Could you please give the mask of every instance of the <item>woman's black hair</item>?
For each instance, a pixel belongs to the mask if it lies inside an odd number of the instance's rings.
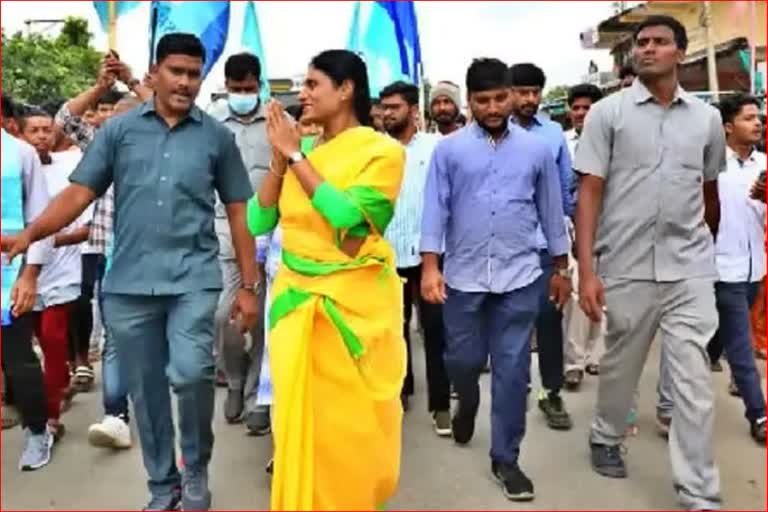
[[[310,65],[328,76],[337,87],[341,86],[344,81],[348,80],[354,84],[354,91],[353,108],[358,121],[361,125],[368,126],[372,125],[370,114],[371,106],[370,90],[366,65],[360,56],[348,50],[328,50],[319,54],[312,59]]]
[[[295,121],[299,122],[303,114],[303,106],[299,104],[291,105],[285,108],[285,112],[289,114]]]

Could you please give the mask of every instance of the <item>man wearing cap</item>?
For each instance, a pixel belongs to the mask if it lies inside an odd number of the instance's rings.
[[[430,131],[438,133],[442,135],[447,135],[463,127],[459,122],[461,99],[460,87],[449,81],[442,81],[437,83],[430,93],[430,116],[433,121],[433,125]]]

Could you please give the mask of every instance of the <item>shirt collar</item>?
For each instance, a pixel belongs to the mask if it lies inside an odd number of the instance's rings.
[[[726,158],[730,161],[734,161],[739,163],[742,165],[746,163],[755,163],[757,150],[753,147],[751,152],[746,160],[742,160],[738,154],[731,147],[727,146],[726,149]]]
[[[630,90],[633,95],[636,104],[643,104],[654,99],[653,95],[640,79],[635,79],[630,89]],[[689,103],[692,97],[678,84],[676,88],[672,103],[673,104],[681,102],[684,103]]]
[[[141,108],[140,113],[141,116],[145,116],[151,113],[157,115],[156,107],[154,97],[152,99],[144,103]],[[185,119],[190,119],[198,123],[202,123],[202,112],[197,106],[193,104],[187,115]]]
[[[495,141],[489,133],[484,129],[475,121],[473,121],[470,126],[471,131],[477,138],[486,140],[490,142],[494,145],[503,140],[507,138],[510,134],[511,130],[511,127],[508,122],[507,128],[502,136],[499,141]]]
[[[545,119],[538,113],[533,116],[531,124],[526,127],[522,126],[514,115],[510,115],[510,123],[519,126],[524,129],[528,130],[535,126],[544,126]]]

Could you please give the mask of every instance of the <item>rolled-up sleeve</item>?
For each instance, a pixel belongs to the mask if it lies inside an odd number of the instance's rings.
[[[220,135],[219,154],[216,162],[215,177],[215,186],[221,200],[224,204],[241,203],[246,203],[254,194],[252,186],[239,149],[236,144],[234,134],[223,127]]]
[[[704,181],[716,181],[720,173],[725,172],[727,168],[726,153],[726,142],[724,130],[722,126],[722,119],[720,114],[716,109],[712,108],[712,114],[710,120],[709,135],[709,139],[705,148],[704,161]]]
[[[84,186],[92,190],[97,197],[102,197],[113,182],[114,175],[113,170],[115,146],[115,137],[116,123],[112,121],[105,124],[101,129],[97,131],[93,141],[87,148],[80,163],[70,177],[70,182]]]
[[[587,115],[582,133],[580,137],[573,167],[579,174],[590,175],[605,179],[608,175],[611,157],[611,130],[606,108],[610,103],[604,100],[595,104]]]
[[[31,224],[45,209],[50,201],[45,177],[40,160],[34,149],[29,146],[22,146],[21,150],[24,191],[24,208],[25,224]],[[30,245],[26,255],[26,263],[32,265],[43,265],[48,263],[52,256],[54,237],[49,237]]]
[[[558,169],[550,151],[544,150],[541,154],[541,168],[537,176],[535,197],[539,218],[549,251],[552,256],[561,256],[567,254],[569,250],[569,241],[565,224],[561,191],[561,181]]]
[[[438,144],[431,159],[424,194],[424,203],[420,249],[422,253],[442,254],[444,247],[444,239],[450,215],[448,206],[450,201],[451,189],[448,168],[447,147],[442,144]]]

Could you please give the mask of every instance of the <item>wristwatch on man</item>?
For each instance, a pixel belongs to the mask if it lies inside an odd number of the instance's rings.
[[[572,277],[573,273],[571,269],[567,268],[561,268],[555,270],[556,275],[557,275],[565,279],[570,280]]]
[[[261,282],[260,281],[253,284],[246,283],[242,283],[241,286],[242,289],[253,292],[254,294],[258,294],[259,291],[261,286]]]

